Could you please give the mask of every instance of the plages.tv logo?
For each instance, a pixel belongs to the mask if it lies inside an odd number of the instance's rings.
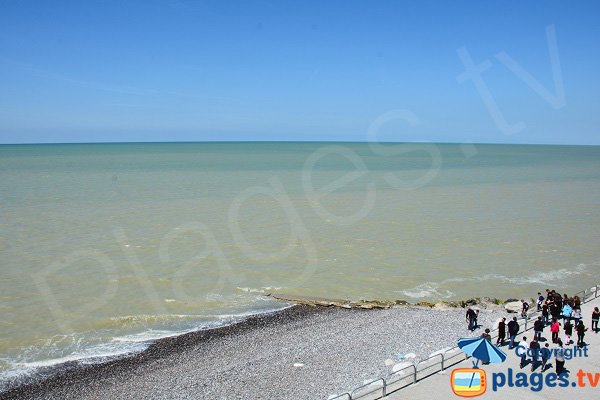
[[[451,378],[451,387],[454,393],[455,394],[462,397],[474,397],[485,393],[487,386],[486,374],[484,370],[476,368],[457,368],[452,371]]]

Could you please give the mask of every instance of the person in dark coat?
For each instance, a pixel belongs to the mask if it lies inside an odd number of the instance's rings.
[[[540,355],[540,349],[541,347],[539,343],[535,337],[530,343],[529,348],[530,354],[532,358],[532,362],[531,369],[532,373],[535,369]]]
[[[515,346],[515,340],[518,333],[520,327],[517,321],[517,317],[513,317],[513,319],[509,322],[507,326],[508,328],[508,332],[510,340],[509,349],[513,349]]]
[[[468,322],[468,329],[472,331],[476,328],[477,323],[476,320],[477,316],[474,310],[470,307],[469,307],[466,313],[466,322]]]
[[[571,322],[569,321],[567,321],[564,326],[564,330],[566,343],[564,344],[568,345],[572,343],[571,337],[573,333],[573,326]]]
[[[542,333],[544,328],[544,324],[542,320],[542,319],[541,315],[534,323],[534,339],[539,340],[540,340],[541,336]]]
[[[498,324],[498,336],[496,344],[502,346],[504,345],[504,341],[506,336],[506,318],[502,318],[502,319]]]
[[[583,338],[584,340],[585,333],[588,329],[584,326],[583,321],[579,321],[579,322],[576,328],[577,336],[578,337],[577,344],[579,347],[583,347],[585,344]]]
[[[541,352],[542,363],[541,368],[541,372],[544,372],[546,368],[548,360],[550,359],[551,355],[551,351],[549,348],[549,343],[545,343],[545,347],[542,348],[540,352]]]

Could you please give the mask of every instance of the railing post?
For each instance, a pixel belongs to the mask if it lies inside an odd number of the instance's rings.
[[[442,359],[441,364],[441,371],[445,370],[444,369],[444,360],[445,358],[443,352],[441,355]]]
[[[382,378],[383,382],[383,396],[384,398],[387,394],[387,392],[386,388],[387,384],[386,380]]]
[[[595,288],[595,298],[599,297],[598,296],[598,285],[596,285]]]

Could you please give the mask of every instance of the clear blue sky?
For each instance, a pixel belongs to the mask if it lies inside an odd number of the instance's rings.
[[[379,116],[391,110],[410,110],[420,121],[414,127],[398,119],[382,125],[379,140],[412,141],[600,144],[600,2],[506,1],[487,2],[362,1],[21,1],[0,2],[0,143],[53,142],[256,140],[366,140],[369,127]],[[458,50],[464,47],[475,64],[488,63],[481,76],[503,119],[509,124],[524,123],[512,135],[501,129],[472,78],[459,83],[457,77],[466,71]],[[554,26],[564,98],[558,96],[547,37],[547,27]],[[503,52],[558,101],[554,103],[511,70],[498,54]]]

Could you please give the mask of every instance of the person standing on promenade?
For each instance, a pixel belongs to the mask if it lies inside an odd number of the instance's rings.
[[[573,310],[572,314],[572,318],[574,321],[574,326],[578,326],[579,322],[581,319],[581,309],[576,307]]]
[[[517,354],[520,354],[521,359],[519,365],[521,369],[525,366],[527,359],[529,348],[529,346],[527,342],[527,339],[524,335],[523,340],[519,342],[518,346],[518,350],[519,350]]]
[[[474,310],[470,307],[468,307],[468,309],[466,313],[466,322],[468,322],[468,328],[471,332],[475,329],[476,325],[476,314]]]
[[[540,340],[544,328],[544,324],[542,320],[542,319],[541,315],[534,323],[534,339],[536,340]]]
[[[498,324],[498,336],[496,344],[500,346],[503,346],[506,335],[506,318],[502,318],[502,319]]]
[[[573,330],[573,326],[571,322],[568,319],[564,326],[565,340],[565,344],[568,345],[572,343],[571,337],[572,335]]]
[[[575,295],[573,298],[573,307],[576,308],[580,308],[581,306],[581,300],[579,296]]]
[[[570,305],[566,302],[565,302],[562,309],[563,322],[566,326],[566,322],[570,320],[572,312],[572,309]]]
[[[520,327],[517,321],[517,317],[513,317],[513,319],[509,322],[507,326],[510,340],[509,349],[513,349],[515,346],[515,339]]]
[[[582,348],[585,344],[583,338],[584,340],[585,333],[588,329],[584,327],[583,321],[579,321],[578,325],[576,326],[577,336],[578,336],[577,345]]]
[[[551,323],[552,342],[556,344],[558,342],[559,338],[559,336],[560,324],[556,318],[554,318],[552,324]]]
[[[541,357],[542,359],[541,372],[544,372],[546,368],[547,364],[547,362],[551,356],[551,352],[549,348],[549,345],[546,341],[544,348],[541,349]]]
[[[553,319],[559,319],[560,311],[561,309],[559,305],[556,301],[553,301],[549,306],[550,311],[550,315],[551,315]]]
[[[555,371],[557,375],[561,375],[564,371],[565,360],[564,355],[564,350],[562,341],[558,338],[557,345],[558,345],[555,354],[555,363],[556,361]]]
[[[592,319],[591,328],[597,335],[598,331],[598,324],[600,317],[600,311],[598,307],[595,307],[593,312],[592,315]]]
[[[521,300],[522,304],[521,315],[523,318],[527,318],[527,312],[529,309],[529,304],[523,299]]]
[[[545,301],[542,307],[542,315],[544,326],[546,326],[549,322],[549,306],[548,301]]]
[[[540,349],[541,347],[539,343],[535,337],[531,342],[529,348],[530,352],[530,356],[532,360],[531,371],[532,372],[534,371],[537,365],[539,354],[540,356]]]
[[[537,310],[538,312],[541,311],[543,303],[544,303],[544,296],[540,293],[542,292],[538,292],[537,303]]]

